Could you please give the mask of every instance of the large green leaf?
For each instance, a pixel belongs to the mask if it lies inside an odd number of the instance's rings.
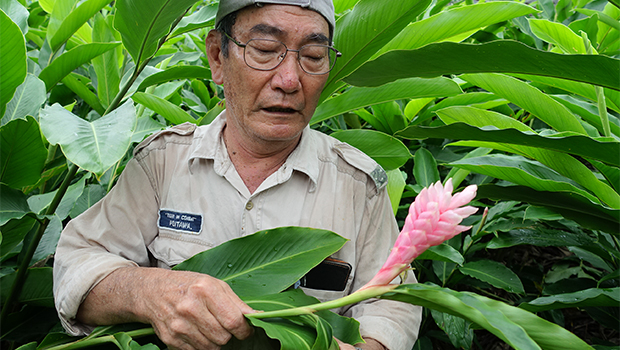
[[[320,311],[314,316],[303,315],[299,317],[292,317],[288,320],[278,319],[264,319],[248,318],[253,325],[263,328],[273,338],[282,341],[282,349],[312,349],[314,344],[314,349],[328,349],[327,339],[320,334],[332,333],[333,337],[350,344],[355,344],[363,341],[359,332],[359,323],[354,319],[341,316],[329,311]],[[309,305],[318,303],[318,299],[305,295],[300,289],[286,291],[278,294],[273,294],[257,297],[251,296],[243,299],[246,303],[256,310],[267,311],[279,310]],[[302,334],[308,337],[300,339],[294,334],[298,329]],[[299,327],[298,322],[311,327],[305,327],[303,331]],[[321,341],[324,346],[318,346]]]
[[[4,125],[14,119],[23,119],[29,115],[34,117],[38,117],[38,113],[42,105],[47,99],[45,85],[42,81],[32,74],[28,73],[24,82],[17,88],[13,97],[6,106],[6,111],[1,120],[1,125]]]
[[[61,200],[55,212],[56,217],[57,215],[62,221],[67,217],[74,206],[76,201],[82,194],[84,190],[86,180],[90,179],[90,174],[87,174],[78,181],[70,185]],[[58,190],[38,195],[33,195],[28,198],[28,203],[31,210],[36,213],[43,214],[44,210],[48,208],[56,194]]]
[[[355,70],[392,39],[430,4],[430,0],[386,0],[379,2],[372,0],[360,0],[352,11],[338,19],[334,36],[334,44],[342,53],[342,57],[338,59],[334,68],[331,72],[321,98],[323,100],[330,96],[340,85],[340,80]]]
[[[18,26],[24,35],[28,32],[28,20],[29,14],[28,9],[17,0],[0,0],[0,9]]]
[[[535,312],[555,309],[581,307],[617,307],[620,302],[620,288],[614,288],[605,289],[593,288],[573,293],[559,294],[547,297],[540,297],[529,302],[520,304],[519,307],[526,310]]]
[[[404,165],[407,160],[411,158],[411,154],[406,146],[399,140],[387,134],[372,130],[345,130],[332,133],[331,135],[340,141],[345,142],[359,149],[372,158],[387,171],[399,168]]]
[[[78,96],[82,99],[95,111],[101,115],[105,114],[105,109],[101,104],[98,97],[89,89],[90,80],[74,72],[71,72],[61,80],[64,85],[72,91]]]
[[[37,221],[33,215],[26,216],[19,219],[11,220],[4,224],[7,212],[4,211],[7,205],[3,202],[14,200],[11,198],[4,197],[0,204],[0,222],[3,223],[1,233],[2,240],[0,246],[0,261],[1,261],[15,253],[13,250],[21,244],[26,236],[31,230]],[[2,196],[8,195],[6,190],[8,187],[0,184],[0,189]],[[12,214],[23,215],[26,213],[22,211],[21,213],[15,212]]]
[[[44,267],[42,268],[29,268],[26,279],[19,297],[18,302],[54,308],[54,303],[52,289],[52,267]],[[16,273],[15,273],[2,277],[0,285],[0,296],[3,303],[7,297],[14,280]]]
[[[39,78],[45,82],[47,91],[51,90],[56,84],[75,69],[88,62],[94,58],[120,45],[120,43],[117,42],[113,43],[93,43],[80,45],[64,53],[43,69],[39,75]]]
[[[578,35],[569,28],[563,24],[542,19],[535,19],[531,18],[528,19],[530,27],[534,35],[543,40],[556,46],[562,50],[562,52],[572,54],[586,54],[587,50],[585,46],[582,37]],[[595,49],[592,53],[596,53]]]
[[[47,41],[53,37],[58,30],[62,24],[65,18],[67,18],[75,7],[78,1],[76,0],[54,0],[51,4],[51,11],[46,10],[49,14],[49,22],[47,26]],[[48,8],[48,5],[42,5],[46,8]]]
[[[620,60],[598,55],[565,55],[533,49],[519,42],[506,40],[482,44],[435,43],[415,50],[397,50],[388,52],[374,60],[367,62],[344,80],[348,83],[357,86],[377,86],[399,79],[413,77],[429,78],[449,74],[476,73],[519,73],[555,77],[598,85],[620,91]]]
[[[512,293],[526,294],[525,293],[523,286],[518,276],[514,272],[504,265],[496,261],[486,259],[469,262],[458,268],[460,272],[464,274],[490,284],[497,288],[500,288]]]
[[[522,3],[514,2],[497,1],[497,2],[478,3],[472,5],[457,7],[441,12],[430,17],[410,24],[376,54],[374,58],[386,52],[393,50],[409,50],[416,49],[431,43],[443,41],[463,33],[467,33],[487,26],[517,17],[523,16],[537,12],[537,10]]]
[[[171,37],[177,36],[188,32],[209,26],[213,26],[218,7],[217,4],[209,4],[211,5],[204,6],[197,11],[188,16],[184,17],[179,23],[176,27],[174,31],[171,35]]]
[[[0,182],[4,183],[14,188],[20,188],[34,184],[39,180],[47,157],[47,150],[43,143],[40,130],[39,125],[34,118],[29,116],[25,119],[16,119],[8,123],[0,128]]]
[[[576,117],[564,106],[539,90],[526,83],[515,78],[499,74],[467,74],[459,76],[460,78],[508,100],[534,115],[547,124],[559,131],[571,131],[583,134],[586,134],[585,130]]]
[[[83,25],[112,0],[88,0],[83,2],[76,8],[69,13],[63,20],[59,27],[49,41],[52,51],[57,51],[63,43],[64,43]]]
[[[437,163],[431,152],[424,148],[420,148],[416,152],[414,156],[414,166],[413,173],[417,184],[423,187],[428,187],[433,184],[440,180],[439,172],[437,168]]]
[[[462,265],[464,262],[464,258],[459,251],[455,249],[446,243],[435,246],[431,246],[415,259],[418,260],[434,260],[453,263],[455,264]]]
[[[131,137],[136,126],[136,119],[134,106],[131,102],[127,102],[112,112],[90,123],[76,116],[57,104],[45,108],[41,111],[40,118],[41,127],[45,136],[51,144],[59,144],[67,158],[81,168],[93,172],[99,177],[108,169],[122,158],[129,148]]]
[[[579,338],[562,327],[538,317],[530,312],[473,293],[459,292],[429,284],[409,284],[399,286],[391,292],[384,294],[379,298],[403,301],[448,313],[463,318],[484,328],[516,349],[571,350],[592,350],[592,347]]]
[[[536,147],[593,158],[615,166],[620,166],[620,150],[618,142],[599,141],[589,137],[577,135],[557,136],[543,136],[527,131],[521,131],[513,128],[499,129],[492,125],[480,128],[459,122],[437,127],[411,126],[399,132],[394,136],[410,139],[442,138],[458,140],[474,140],[515,144]],[[455,113],[470,113],[469,107],[454,109]]]
[[[196,124],[198,121],[188,114],[188,113],[178,106],[162,98],[152,94],[137,92],[131,97],[134,101],[156,112],[174,125],[176,125],[188,122]]]
[[[27,202],[27,197],[21,191],[10,188],[4,184],[0,184],[0,193],[2,197],[2,201],[0,201],[0,226],[5,225],[10,219],[20,219],[30,212],[30,209]]]
[[[590,244],[595,241],[584,233],[577,233],[559,230],[550,229],[542,227],[537,227],[533,229],[528,228],[511,230],[508,232],[499,232],[486,246],[487,249],[498,249],[521,245],[532,245],[544,247],[555,246],[555,247],[580,246]]]
[[[2,73],[0,80],[0,116],[4,116],[6,104],[12,99],[16,89],[23,82],[26,77],[27,72],[26,53],[25,39],[19,27],[0,9],[0,33],[2,33],[2,39],[0,42],[0,70]]]
[[[174,66],[163,71],[150,75],[141,82],[138,88],[138,91],[144,91],[147,87],[179,79],[211,79],[211,72],[209,68],[198,66]]]
[[[387,172],[388,181],[387,190],[393,210],[395,216],[397,213],[404,189],[406,185],[406,180],[403,175],[400,169],[394,169]]]
[[[602,136],[604,134],[604,130],[600,115],[599,116],[598,106],[594,104],[571,95],[551,95],[555,100],[561,103],[574,113],[579,116],[589,124],[595,127]],[[611,133],[619,137],[620,137],[620,128],[618,120],[615,116],[608,112],[607,115],[609,122],[608,124],[610,128]]]
[[[453,96],[462,92],[458,85],[450,79],[445,78],[427,79],[413,78],[411,79],[404,79],[375,88],[366,88],[354,87],[342,94],[327,100],[318,106],[309,124],[315,124],[332,117],[361,108],[372,105],[402,99],[407,99],[427,97],[440,97]]]
[[[341,248],[347,240],[330,231],[299,227],[284,227],[261,231],[251,235],[235,239],[198,254],[174,267],[179,270],[188,270],[205,273],[227,282],[236,293],[241,296],[258,296],[277,293],[292,285],[327,257]]]
[[[483,185],[478,187],[477,194],[478,198],[487,198],[495,200],[509,200],[526,202],[535,205],[544,206],[574,221],[587,228],[599,230],[617,235],[620,234],[620,210],[606,208],[592,202],[576,193],[550,192],[537,191],[531,188],[523,186],[511,186]]]
[[[453,144],[460,145],[492,148],[525,156],[535,159],[571,179],[592,192],[600,199],[612,208],[620,208],[620,196],[608,185],[596,178],[592,171],[578,160],[568,154],[527,146],[498,143],[471,141],[461,141]],[[456,107],[445,109],[437,112],[441,119],[446,123],[462,122],[479,127],[493,125],[501,129],[508,128],[516,128],[521,131],[532,131],[530,128],[520,122],[502,114],[470,108],[467,113],[460,113],[456,111],[465,107]]]
[[[136,66],[141,66],[144,61],[156,53],[160,40],[166,36],[170,32],[173,22],[187,11],[197,0],[179,0],[175,1],[165,0],[125,0],[116,2],[116,13],[114,26],[121,33],[124,46],[130,54]]]
[[[121,73],[119,65],[119,57],[122,57],[122,51],[120,47],[109,51],[97,57],[93,58],[92,63],[97,79],[97,91],[98,97],[104,107],[108,107],[119,92],[120,88]],[[97,14],[94,19],[93,34],[93,40],[97,42],[101,42],[120,41],[120,35],[113,27],[113,16],[104,17],[100,14]]]
[[[552,170],[535,161],[529,160],[520,156],[499,154],[493,154],[484,156],[469,158],[456,161],[449,164],[453,166],[500,179],[506,180],[519,185],[527,186],[539,191],[571,192],[575,192],[587,198],[593,202],[598,203],[597,199],[586,191],[578,187],[574,182],[567,178],[558,174]]]

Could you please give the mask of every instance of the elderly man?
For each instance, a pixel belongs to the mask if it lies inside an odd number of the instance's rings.
[[[324,84],[338,54],[330,45],[335,23],[332,0],[265,0],[221,0],[215,29],[206,38],[208,57],[214,83],[224,85],[227,108],[211,125],[202,127],[186,124],[153,135],[139,145],[114,189],[102,200],[68,225],[63,233],[56,254],[54,287],[57,309],[65,327],[72,334],[86,334],[96,325],[136,321],[151,324],[160,339],[174,349],[217,349],[232,338],[245,339],[253,332],[243,315],[254,311],[239,299],[224,282],[203,274],[169,270],[173,266],[197,253],[234,238],[274,227],[296,225],[332,230],[351,240],[334,256],[350,269],[350,274],[342,279],[342,287],[306,285],[305,292],[322,300],[341,297],[364,285],[378,270],[387,257],[398,230],[385,189],[386,175],[376,163],[359,151],[308,127]],[[359,321],[365,343],[356,345],[362,349],[410,350],[416,338],[421,316],[420,308],[399,302],[372,300],[338,311]],[[200,221],[201,225],[174,225],[165,219],[166,215],[178,215],[188,222]],[[354,349],[351,345],[340,343],[342,349]]]

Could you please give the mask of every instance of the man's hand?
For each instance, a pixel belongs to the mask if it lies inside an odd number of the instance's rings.
[[[200,349],[217,349],[228,342],[233,336],[243,340],[252,334],[252,328],[245,319],[244,314],[254,312],[247,304],[243,303],[225,282],[204,274],[182,271],[173,271],[155,268],[123,268],[115,271],[95,286],[81,306],[77,318],[84,323],[98,325],[137,321],[151,324],[161,340],[172,348],[185,350]]]
[[[351,345],[343,342],[337,339],[336,339],[340,348],[340,350],[356,350],[356,347],[365,350],[386,350],[386,348],[379,342],[372,338],[363,337],[366,342],[367,343],[359,343],[354,346]]]

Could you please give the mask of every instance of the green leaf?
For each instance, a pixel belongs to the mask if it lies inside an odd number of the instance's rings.
[[[390,200],[394,214],[396,215],[402,195],[404,189],[406,185],[406,180],[403,176],[403,174],[400,169],[394,169],[387,172],[388,182],[387,189]]]
[[[464,257],[460,253],[460,252],[448,244],[442,242],[442,244],[435,246],[430,247],[415,259],[418,260],[433,260],[447,262],[456,264],[463,265],[464,261]]]
[[[37,183],[44,167],[47,156],[47,150],[43,143],[40,130],[39,125],[34,118],[28,116],[26,120],[20,119],[16,119],[1,127],[0,128],[0,182],[4,183],[13,188],[20,188]]]
[[[26,7],[16,0],[0,0],[0,9],[16,24],[17,24],[21,31],[25,35],[28,31],[28,21],[29,13]]]
[[[64,20],[71,12],[75,7],[77,0],[54,0],[51,4],[51,11],[45,11],[49,13],[49,21],[47,27],[47,43],[53,37],[60,27]],[[44,5],[46,9],[49,6]]]
[[[473,293],[459,292],[429,284],[410,284],[399,286],[391,292],[384,294],[380,298],[402,301],[445,312],[463,318],[484,328],[514,348],[519,349],[568,350],[592,350],[592,348],[582,340],[562,327],[538,317],[530,312]]]
[[[56,51],[81,27],[92,17],[104,7],[112,1],[109,0],[88,0],[83,2],[66,16],[54,34],[49,41],[52,51]]]
[[[81,98],[95,111],[101,115],[105,114],[105,110],[101,104],[98,98],[89,88],[86,84],[90,84],[89,80],[73,72],[71,72],[61,80],[63,84]],[[87,82],[83,82],[82,80],[87,80]]]
[[[27,276],[18,299],[19,302],[28,304],[53,308],[54,304],[52,288],[53,280],[51,267],[46,267],[42,268],[28,268]],[[3,304],[8,296],[11,287],[17,273],[16,272],[0,279],[0,294]]]
[[[140,84],[137,91],[143,92],[147,87],[179,79],[211,79],[211,71],[207,68],[199,66],[175,66],[151,75],[144,79]]]
[[[278,293],[296,282],[315,266],[342,247],[347,240],[330,231],[298,227],[284,227],[261,231],[251,235],[235,239],[198,254],[174,267],[179,270],[187,270],[204,273],[227,282],[236,293],[241,296],[257,296]]]
[[[492,125],[480,128],[459,122],[455,122],[448,125],[436,127],[416,126],[410,126],[406,129],[398,132],[395,136],[408,139],[444,138],[458,140],[473,140],[523,145],[547,149],[597,159],[615,166],[620,166],[620,150],[617,142],[611,142],[599,141],[589,137],[577,135],[570,135],[553,137],[553,135],[542,136],[531,132],[513,129],[514,128],[498,129]],[[466,107],[451,110],[456,113],[468,113],[472,111]],[[474,110],[476,115],[479,110]]]
[[[467,263],[460,267],[459,266],[459,271],[464,274],[490,284],[497,288],[500,288],[512,293],[525,294],[523,286],[518,276],[510,269],[499,262],[485,259]]]
[[[414,164],[413,173],[417,183],[418,184],[423,187],[427,187],[431,185],[440,180],[439,172],[437,168],[437,163],[435,159],[432,154],[428,150],[424,148],[420,148],[416,152],[414,156]]]
[[[179,23],[170,37],[174,37],[194,30],[206,27],[213,26],[218,7],[216,3],[201,7],[198,11],[188,16],[184,17]]]
[[[583,134],[587,134],[578,120],[566,107],[532,86],[515,78],[498,74],[464,74],[460,78],[508,100],[526,110],[550,126],[559,131],[572,131]]]
[[[54,215],[47,226],[34,254],[29,265],[33,265],[37,262],[47,258],[54,254],[63,228],[61,220],[57,215]]]
[[[620,300],[620,288],[602,289],[596,288],[593,288],[573,293],[559,294],[547,297],[540,297],[529,302],[520,304],[520,308],[533,312],[557,309],[570,308],[597,307],[617,307]]]
[[[568,231],[549,229],[542,227],[538,227],[535,229],[518,229],[500,233],[489,242],[486,246],[487,249],[498,249],[521,245],[531,245],[543,247],[547,247],[552,246],[556,247],[579,246],[590,244],[594,242],[592,238],[583,233],[573,233]]]
[[[542,149],[528,146],[513,145],[504,143],[496,143],[469,141],[463,141],[452,144],[479,147],[486,147],[514,153],[533,158],[571,179],[592,192],[603,202],[613,208],[620,208],[620,196],[608,185],[597,179],[590,169],[573,157],[567,154]],[[481,127],[489,125],[494,125],[499,128],[516,128],[522,131],[533,131],[528,127],[520,122],[501,114],[472,108],[465,114],[454,113],[450,108],[437,112],[444,123],[451,123],[461,121],[474,126]]]
[[[374,60],[367,62],[344,80],[351,85],[360,86],[378,86],[398,79],[414,77],[430,78],[448,74],[477,73],[517,73],[555,77],[598,85],[620,91],[620,60],[599,55],[565,55],[537,50],[515,41],[503,40],[482,44],[472,44],[442,43],[430,44],[419,49],[390,51]]]
[[[137,92],[131,97],[134,101],[143,105],[159,114],[174,125],[176,125],[188,122],[195,124],[198,121],[178,106],[162,98],[152,94]]]
[[[407,160],[411,158],[411,154],[406,146],[399,140],[387,134],[372,130],[363,130],[345,130],[332,133],[331,136],[343,142],[345,142],[357,148],[372,158],[387,171],[399,168],[404,165]]]
[[[451,342],[456,348],[463,349],[470,349],[474,336],[473,328],[471,330],[471,323],[459,317],[458,317],[431,309],[431,314],[435,322],[448,336]]]
[[[568,27],[560,23],[548,21],[549,20],[528,18],[528,21],[533,34],[542,40],[559,47],[564,53],[575,54],[586,54],[587,50],[581,37],[576,34]],[[592,48],[595,53],[597,52]]]
[[[318,106],[310,122],[311,125],[315,124],[332,117],[361,108],[372,105],[402,99],[406,99],[428,97],[438,97],[453,96],[462,92],[459,86],[452,79],[442,78],[432,79],[422,79],[416,78],[408,79],[404,79],[375,88],[365,88],[355,87],[342,94],[327,100]]]
[[[334,35],[335,46],[343,53],[342,57],[338,59],[334,68],[331,72],[320,100],[325,100],[339,87],[341,80],[355,70],[386,44],[417,16],[430,4],[430,0],[386,0],[379,2],[371,0],[360,0],[352,11],[338,19]]]
[[[0,184],[0,192],[2,196],[2,201],[0,201],[0,227],[12,219],[20,219],[30,212],[30,209],[27,202],[27,197],[21,191],[10,188],[4,184]]]
[[[106,193],[106,189],[102,186],[97,184],[91,184],[86,186],[80,197],[77,199],[69,214],[71,218],[75,218],[87,209],[92,206],[104,197]]]
[[[12,99],[16,89],[23,82],[26,77],[27,71],[26,52],[25,39],[19,27],[0,9],[0,33],[2,33],[2,40],[0,43],[0,70],[2,73],[2,79],[0,79],[0,116],[4,116],[6,104]]]
[[[188,8],[198,0],[180,0],[176,1],[162,0],[127,0],[116,2],[115,28],[121,33],[123,44],[131,56],[136,66],[141,66],[144,61],[156,53],[160,40],[166,36],[171,31],[171,27],[174,21],[185,13]]]
[[[52,144],[59,144],[67,158],[81,168],[93,172],[99,177],[110,167],[123,158],[129,147],[131,138],[136,125],[135,109],[131,102],[127,102],[112,112],[90,123],[76,116],[57,104],[45,108],[41,111],[40,120],[42,130],[48,140]]]
[[[17,88],[13,97],[10,102],[6,105],[6,111],[1,121],[1,125],[4,125],[10,121],[16,119],[25,119],[29,115],[34,117],[38,117],[39,111],[42,105],[47,99],[45,85],[42,81],[32,74],[28,73],[26,76],[25,81]]]
[[[425,45],[446,40],[460,34],[465,33],[517,17],[524,16],[538,12],[535,8],[516,2],[497,1],[497,2],[480,3],[448,9],[430,17],[410,24],[404,29],[391,41],[378,52],[373,58],[391,50],[408,50],[420,48]]]
[[[39,75],[39,78],[45,82],[47,91],[49,91],[61,80],[75,69],[88,62],[94,58],[106,52],[115,48],[121,44],[116,42],[114,43],[93,43],[80,45],[64,53],[43,69]]]
[[[593,196],[586,191],[576,186],[574,182],[567,178],[558,174],[552,170],[535,161],[529,160],[520,156],[515,156],[500,154],[493,154],[485,156],[477,157],[459,160],[448,164],[453,166],[500,179],[506,180],[519,185],[527,186],[539,191],[570,192],[576,192],[596,203],[598,202],[597,198]]]
[[[93,58],[92,63],[97,79],[97,90],[98,96],[102,104],[107,108],[112,102],[120,90],[119,85],[120,85],[121,75],[119,64],[119,57],[122,57],[122,49],[116,48],[105,53],[97,57]],[[100,42],[107,42],[120,41],[120,35],[113,27],[113,16],[104,17],[98,13],[94,18],[93,37],[93,41]]]
[[[86,180],[90,179],[90,174],[87,174],[78,181],[69,186],[65,194],[62,198],[55,212],[55,215],[59,216],[61,220],[66,219],[74,205],[76,201],[82,194],[84,190]],[[57,191],[58,190],[38,195],[33,195],[28,198],[28,203],[32,211],[36,213],[42,214],[44,210],[50,205]]]
[[[544,206],[564,216],[565,218],[573,220],[587,228],[599,230],[617,235],[620,234],[620,210],[607,208],[594,203],[576,193],[550,192],[542,192],[523,186],[510,186],[506,187],[493,185],[483,185],[478,187],[477,194],[478,198],[487,198],[495,200],[510,200],[526,202],[535,205]]]
[[[134,143],[140,142],[147,137],[155,132],[162,130],[167,126],[158,122],[149,117],[143,117],[138,119],[137,126],[133,136],[132,137],[131,142]]]

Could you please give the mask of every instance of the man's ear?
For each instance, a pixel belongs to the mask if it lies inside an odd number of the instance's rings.
[[[221,48],[221,34],[216,30],[211,30],[208,35],[206,39],[206,53],[208,60],[212,76],[213,82],[219,85],[223,84],[223,61],[224,57]]]

